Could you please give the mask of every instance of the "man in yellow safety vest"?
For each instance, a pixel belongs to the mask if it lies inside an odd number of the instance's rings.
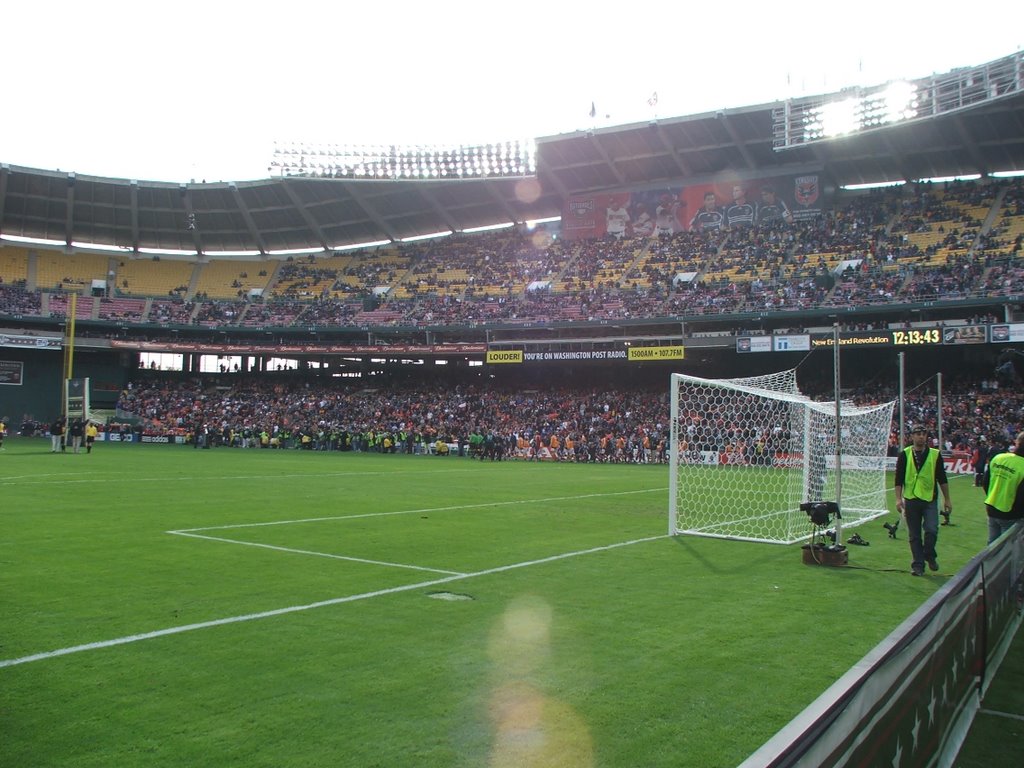
[[[989,461],[984,474],[984,487],[986,491],[985,505],[988,518],[989,543],[994,541],[1016,524],[1024,517],[1024,431],[1017,435],[1013,450],[998,454]]]
[[[911,572],[913,576],[923,576],[925,562],[932,571],[938,571],[936,547],[938,532],[938,489],[944,498],[944,515],[952,513],[952,506],[944,464],[939,450],[928,446],[928,430],[921,424],[911,429],[911,444],[898,454],[895,476],[895,489],[896,505],[906,524],[912,557]]]

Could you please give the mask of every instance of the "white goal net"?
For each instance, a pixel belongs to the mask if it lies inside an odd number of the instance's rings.
[[[809,538],[812,530],[808,514],[799,508],[803,502],[838,501],[843,528],[887,514],[885,460],[895,401],[865,408],[841,402],[836,430],[836,402],[817,402],[798,392],[795,370],[758,377],[714,380],[679,374],[671,376],[670,535],[684,533],[777,543],[792,543]]]

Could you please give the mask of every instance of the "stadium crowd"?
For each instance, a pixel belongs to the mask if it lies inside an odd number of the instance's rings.
[[[656,235],[572,241],[515,228],[409,244],[332,259],[293,258],[278,265],[265,293],[237,297],[233,282],[224,297],[190,296],[178,286],[151,300],[148,308],[99,306],[97,315],[125,323],[188,324],[213,328],[242,327],[332,326],[341,328],[410,327],[659,318],[951,300],[967,297],[1012,295],[1024,291],[1024,270],[1019,263],[1024,227],[1024,181],[958,182],[940,186],[925,184],[855,196],[809,220]],[[0,315],[61,316],[60,289],[29,290],[25,279],[0,285]],[[69,276],[67,285],[76,285],[88,276]]]
[[[147,433],[183,435],[198,445],[197,434],[211,445],[416,453],[455,452],[491,456],[624,463],[665,462],[670,419],[668,394],[663,386],[554,387],[542,390],[469,384],[459,386],[406,384],[370,389],[363,385],[342,388],[293,377],[232,379],[232,386],[212,386],[209,379],[152,375],[140,378],[121,394],[117,407],[120,418],[137,417]],[[981,379],[962,376],[944,385],[942,408],[943,449],[970,453],[982,442],[1005,448],[1024,427],[1024,393],[1004,375]],[[714,449],[745,456],[759,445],[770,450],[779,436],[776,425],[749,426],[737,415],[717,419],[713,435]],[[906,393],[903,405],[906,424],[925,424],[936,434],[937,397],[933,382],[925,382]],[[852,401],[864,406],[896,399],[897,391],[891,385],[865,385],[852,391]],[[889,437],[890,453],[897,451],[899,434],[895,423]],[[819,395],[827,398],[827,389],[820,387]],[[815,381],[806,387],[813,396]]]

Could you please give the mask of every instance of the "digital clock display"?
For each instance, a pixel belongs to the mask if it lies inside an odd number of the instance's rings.
[[[942,343],[942,334],[938,328],[930,328],[926,329],[913,329],[892,331],[892,340],[894,345],[901,346],[933,345]]]

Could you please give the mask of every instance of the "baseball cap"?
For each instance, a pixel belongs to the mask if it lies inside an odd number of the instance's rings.
[[[928,430],[926,426],[919,424],[913,426],[910,430],[911,434],[919,433],[923,433],[927,434]]]

